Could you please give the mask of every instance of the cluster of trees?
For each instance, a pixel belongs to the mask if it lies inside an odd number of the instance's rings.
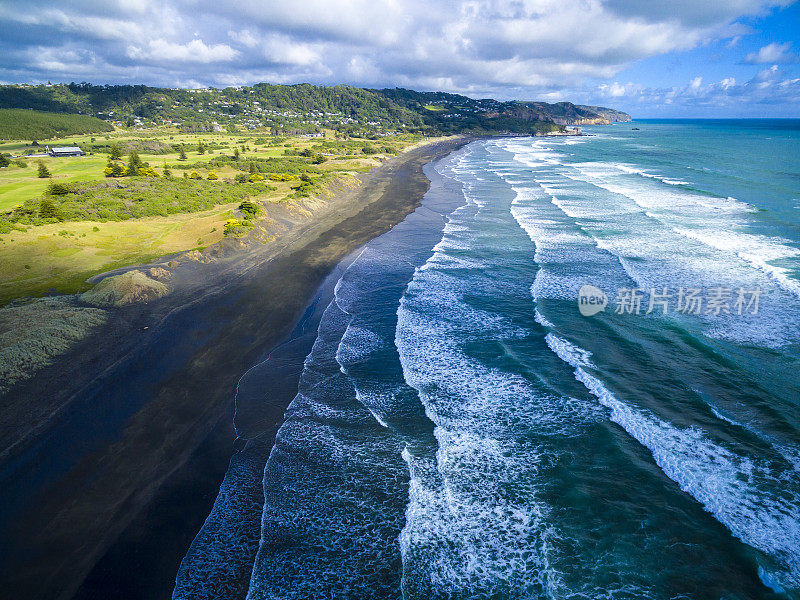
[[[0,109],[0,139],[12,140],[25,139],[41,140],[80,134],[96,133],[114,130],[111,125],[93,116],[74,114],[59,114],[20,109]]]
[[[149,164],[141,160],[139,154],[135,151],[129,151],[127,166],[123,166],[121,162],[123,155],[121,150],[117,144],[112,145],[107,165],[104,170],[105,177],[115,177],[138,176],[158,177],[159,175]],[[165,170],[165,176],[170,177],[170,172]]]
[[[311,159],[312,164],[321,164],[327,161],[327,157],[320,153],[315,152],[312,148],[306,148],[300,151],[295,150],[290,148],[285,150],[284,153],[287,156],[291,156],[293,155],[300,156]]]
[[[111,149],[105,169],[103,169],[103,174],[107,177],[135,177],[139,176],[152,177],[158,177],[158,173],[149,164],[145,162],[139,157],[139,153],[133,150],[128,155],[128,163],[125,167],[121,162],[123,155],[118,145],[114,144]]]

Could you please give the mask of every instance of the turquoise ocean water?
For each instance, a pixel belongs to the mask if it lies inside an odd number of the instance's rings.
[[[725,599],[800,598],[800,121],[642,121],[588,129],[589,137],[481,139],[425,169],[433,184],[419,210],[349,259],[316,306],[315,337],[297,391],[271,450],[260,442],[270,429],[258,421],[258,407],[269,403],[275,357],[251,369],[240,386],[236,424],[241,443],[211,515],[184,560],[176,582],[175,598],[407,598],[411,599],[656,598]],[[589,317],[578,308],[579,291],[585,285],[606,296],[605,309]]]

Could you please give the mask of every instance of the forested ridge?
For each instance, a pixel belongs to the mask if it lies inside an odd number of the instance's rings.
[[[490,99],[477,99],[441,92],[419,92],[403,89],[370,90],[350,86],[276,85],[263,83],[248,87],[211,88],[199,90],[160,88],[137,85],[94,85],[86,83],[48,85],[0,85],[0,109],[29,109],[59,113],[90,115],[116,125],[139,126],[175,125],[187,131],[204,131],[214,127],[255,129],[269,126],[283,133],[311,131],[329,128],[348,133],[397,130],[430,134],[471,132],[476,133],[510,132],[525,133],[554,130],[561,126],[613,120],[625,120],[626,114],[599,107],[580,106],[565,102],[551,104],[540,102],[502,102]]]

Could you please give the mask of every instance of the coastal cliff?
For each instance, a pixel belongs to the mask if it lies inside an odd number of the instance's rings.
[[[541,102],[516,102],[510,103],[510,107],[501,112],[492,113],[486,116],[497,117],[505,116],[526,121],[552,121],[559,125],[570,126],[597,125],[605,125],[615,122],[628,122],[632,120],[629,114],[613,109],[603,107],[583,105],[578,105],[568,102],[561,102],[552,104]]]
[[[587,105],[577,105],[577,108],[596,113],[606,120],[608,123],[621,122],[628,122],[632,121],[632,117],[627,113],[613,109],[604,107]]]

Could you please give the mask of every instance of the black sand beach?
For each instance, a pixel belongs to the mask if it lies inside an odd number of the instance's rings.
[[[267,230],[276,237],[271,243],[220,247],[211,262],[184,260],[174,270],[171,294],[150,304],[118,310],[108,324],[33,379],[12,389],[3,400],[3,419],[0,430],[0,536],[8,543],[0,559],[2,598],[169,598],[180,560],[209,511],[236,441],[230,419],[235,384],[245,371],[290,334],[324,279],[343,257],[403,219],[419,203],[428,185],[421,166],[467,142],[461,138],[428,144],[406,152],[365,175],[361,187],[298,206],[278,207],[268,215]],[[275,403],[274,420],[279,424],[297,371],[288,368],[284,402]]]

